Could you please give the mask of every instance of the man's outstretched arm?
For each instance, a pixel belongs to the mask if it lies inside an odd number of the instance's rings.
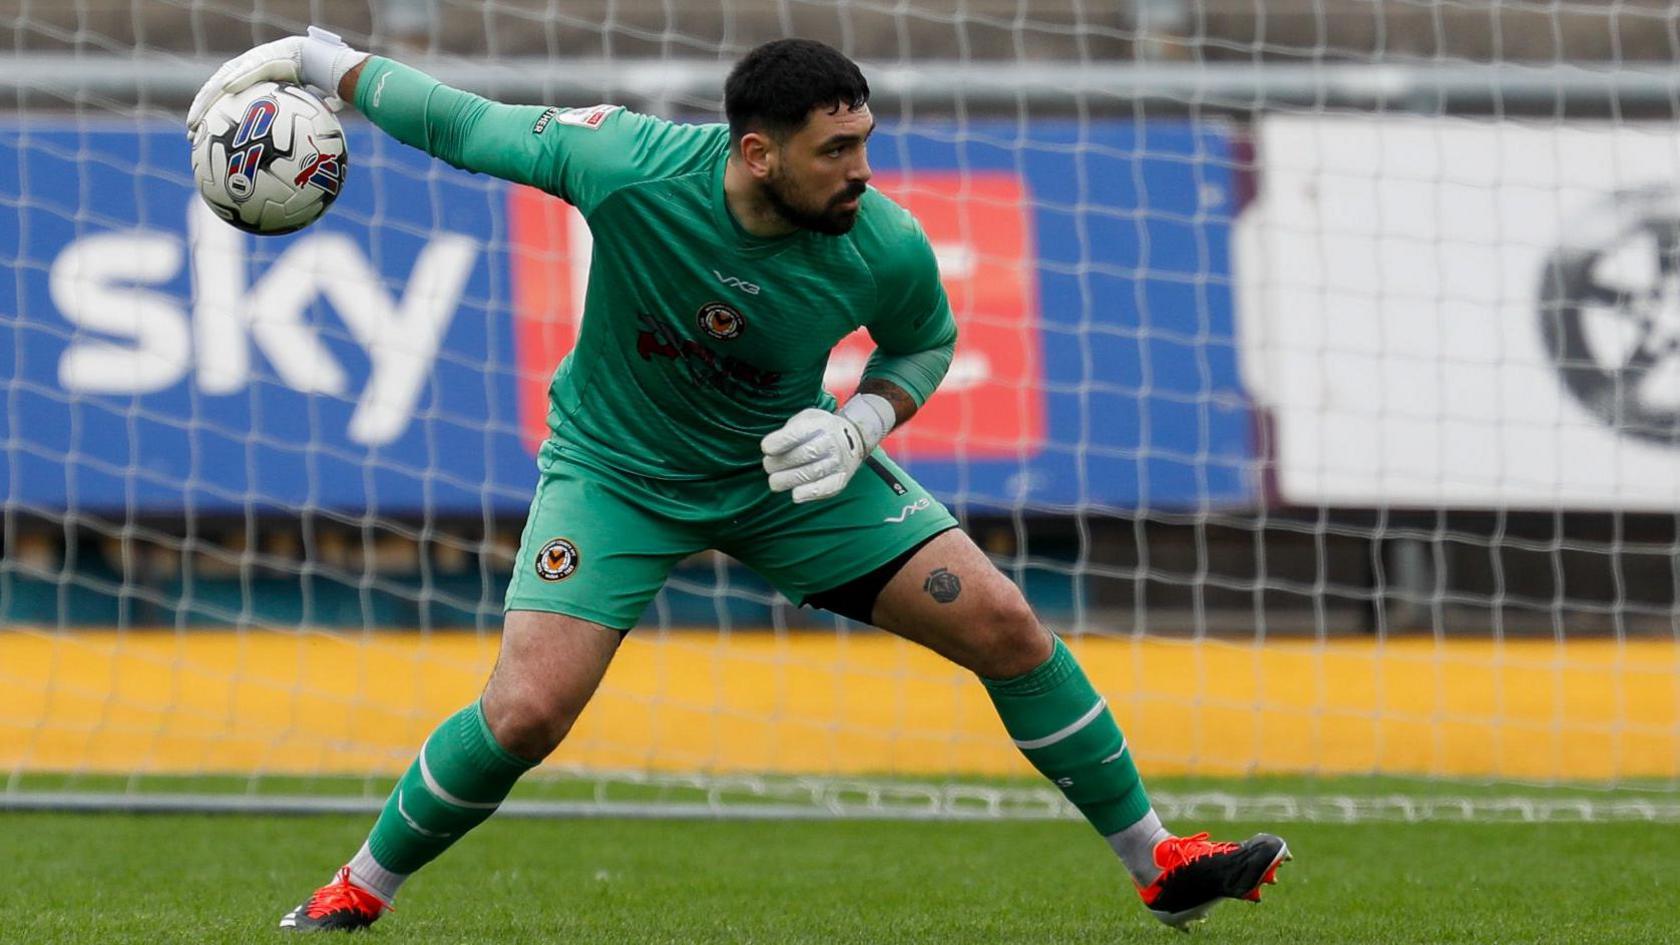
[[[300,83],[355,106],[377,126],[399,140],[464,169],[538,187],[568,200],[586,213],[622,184],[668,172],[685,158],[686,149],[673,146],[670,124],[606,105],[588,109],[588,123],[569,118],[575,110],[499,103],[443,84],[416,69],[348,47],[335,35],[311,26],[309,35],[289,37],[256,47],[224,64],[203,86],[188,112],[188,135],[195,134],[209,107],[218,99],[265,80]]]
[[[303,84],[358,108],[376,125],[400,140],[454,165],[552,191],[556,189],[559,163],[530,129],[544,111],[542,107],[502,105],[445,85],[417,70],[349,47],[335,34],[312,26],[306,35],[288,37],[260,45],[223,64],[196,94],[187,117],[188,134],[193,136],[214,101],[266,80]]]
[[[342,77],[336,92],[383,131],[454,166],[558,193],[564,190],[562,170],[567,154],[557,144],[557,137],[541,135],[538,124],[547,109],[541,106],[508,105],[442,84],[425,73],[384,57],[368,56]]]

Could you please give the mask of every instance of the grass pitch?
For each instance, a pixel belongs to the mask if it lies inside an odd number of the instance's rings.
[[[1296,853],[1262,904],[1226,903],[1187,940],[1147,916],[1107,847],[1079,823],[704,822],[619,820],[521,821],[492,819],[406,885],[396,910],[359,941],[418,943],[774,943],[1178,943],[1667,943],[1680,934],[1680,897],[1673,870],[1680,848],[1672,824],[1272,824]],[[0,941],[44,945],[282,942],[274,924],[360,845],[369,818],[0,813]],[[1266,824],[1221,824],[1216,837],[1243,837]]]

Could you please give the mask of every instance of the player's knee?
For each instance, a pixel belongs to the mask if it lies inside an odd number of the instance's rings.
[[[568,734],[578,715],[576,711],[533,693],[493,694],[487,690],[484,700],[484,712],[491,731],[499,745],[516,756],[530,760],[540,760],[553,752]]]
[[[988,601],[980,622],[984,628],[981,661],[985,666],[974,668],[982,675],[991,678],[1011,678],[1029,673],[1050,658],[1053,648],[1051,636],[1040,624],[1020,591],[1011,585],[1008,592],[996,595]]]

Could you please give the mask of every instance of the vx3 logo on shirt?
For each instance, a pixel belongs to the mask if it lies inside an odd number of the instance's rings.
[[[760,292],[760,286],[733,276],[726,276],[714,268],[712,271],[715,277],[726,286],[740,289],[750,295],[757,296]]]

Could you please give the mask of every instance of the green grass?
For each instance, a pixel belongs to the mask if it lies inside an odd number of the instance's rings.
[[[418,943],[765,943],[769,945],[868,943],[1050,943],[1179,942],[1144,913],[1107,848],[1079,823],[786,823],[599,820],[519,821],[492,819],[406,885],[397,911],[359,941]],[[1262,905],[1227,903],[1195,934],[1210,943],[1673,943],[1680,897],[1672,871],[1680,850],[1672,825],[1570,824],[1280,824],[1296,855]],[[0,814],[0,941],[24,943],[240,943],[280,939],[273,925],[360,844],[367,818],[22,814]],[[1218,835],[1245,835],[1263,824],[1220,825]]]

